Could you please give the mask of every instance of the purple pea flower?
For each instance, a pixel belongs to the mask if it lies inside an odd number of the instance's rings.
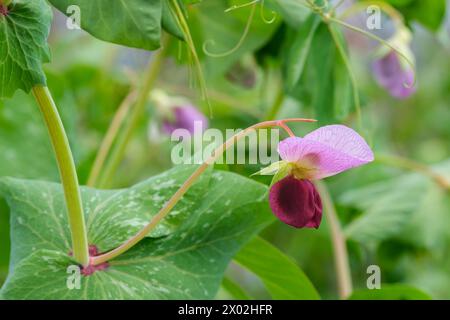
[[[416,87],[413,85],[414,81],[414,71],[410,66],[406,66],[402,63],[401,58],[395,51],[391,51],[386,55],[373,63],[373,69],[374,75],[379,85],[386,89],[393,97],[400,99],[404,99],[409,97],[416,91]]]
[[[278,169],[274,180],[280,179],[272,185],[269,194],[269,203],[274,214],[283,222],[297,228],[318,228],[321,222],[322,214],[322,205],[320,197],[314,185],[311,181],[335,175],[346,170],[366,164],[374,160],[373,152],[362,137],[352,129],[342,125],[330,125],[318,129],[303,137],[291,137],[284,140],[278,145],[278,152],[283,160],[275,165]],[[269,169],[265,172],[275,173],[273,168]],[[263,169],[260,174],[265,174]]]
[[[208,126],[208,120],[198,109],[191,105],[187,104],[187,105],[171,107],[171,115],[163,120],[163,130],[169,135],[177,129],[186,129],[189,133],[194,134],[196,131],[196,126],[202,133]]]
[[[378,59],[374,61],[372,68],[376,81],[394,97],[398,99],[405,99],[412,95],[416,90],[414,83],[415,72],[412,65],[411,65],[404,59],[407,58],[412,64],[414,61],[414,55],[410,48],[410,44],[412,36],[410,31],[406,27],[402,27],[397,32],[389,41],[391,45],[399,50],[405,57],[402,57],[398,52],[390,48],[383,47],[378,53]]]

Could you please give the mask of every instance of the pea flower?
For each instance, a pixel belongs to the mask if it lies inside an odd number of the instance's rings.
[[[366,164],[374,160],[374,154],[363,138],[353,130],[343,125],[330,125],[318,129],[303,137],[291,137],[279,142],[278,152],[282,160],[260,171],[259,174],[275,174],[269,194],[269,203],[274,214],[283,222],[297,228],[319,228],[322,217],[322,205],[320,197],[312,181],[335,175],[346,170]]]
[[[194,106],[186,99],[181,97],[171,97],[161,90],[155,90],[152,94],[152,99],[154,102],[162,124],[162,131],[170,136],[176,129],[185,129],[188,133],[192,135],[199,132],[202,133],[208,128],[209,122],[205,115]]]
[[[383,47],[377,54],[378,58],[373,64],[373,68],[374,76],[379,85],[386,89],[390,94],[392,96],[399,99],[405,99],[412,95],[416,90],[414,83],[414,75],[415,73],[412,65],[405,60],[398,52],[390,48]],[[414,62],[414,56],[410,48],[411,34],[409,30],[405,27],[402,27],[389,41],[390,44],[401,52],[410,62]]]
[[[168,116],[163,119],[163,131],[170,135],[170,134],[177,129],[185,129],[194,135],[196,122],[201,128],[202,133],[208,126],[208,120],[197,108],[190,104],[185,104],[183,105],[172,106],[171,109],[172,114]]]

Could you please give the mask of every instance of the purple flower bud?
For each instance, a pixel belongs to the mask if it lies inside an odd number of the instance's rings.
[[[198,129],[199,125],[202,133],[208,126],[208,120],[198,109],[191,105],[185,105],[171,108],[172,115],[172,119],[167,118],[163,120],[163,130],[169,135],[177,129],[185,129],[190,132],[188,133],[195,134],[196,123]]]
[[[416,88],[414,85],[414,70],[409,66],[404,65],[400,59],[403,59],[395,52],[390,50],[390,52],[373,63],[373,69],[374,75],[378,83],[390,93],[394,98],[403,99],[407,98],[415,92]]]
[[[322,203],[319,195],[313,183],[308,180],[298,179],[291,175],[279,181],[270,188],[269,199],[270,206],[274,214],[282,221],[287,224],[297,228],[318,228],[320,225],[322,217]]]

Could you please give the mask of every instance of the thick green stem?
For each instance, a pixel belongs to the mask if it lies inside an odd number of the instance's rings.
[[[342,231],[334,204],[326,186],[324,182],[318,181],[315,184],[323,202],[324,209],[330,229],[332,241],[335,264],[339,294],[340,299],[346,299],[352,294],[352,283],[351,274],[345,236]]]
[[[212,164],[229,148],[249,133],[259,129],[281,126],[286,122],[313,122],[316,120],[296,118],[294,119],[267,121],[256,124],[238,133],[225,142],[223,145],[215,149],[211,156],[202,163],[183,184],[158,213],[151,219],[149,223],[134,236],[115,249],[102,255],[92,258],[92,264],[97,265],[113,259],[127,251],[139,242],[157,226],[159,222],[165,218],[182,197],[197,180],[207,169]]]
[[[83,265],[89,265],[88,243],[81,197],[76,170],[68,139],[57,109],[50,92],[47,87],[39,86],[34,86],[33,92],[45,121],[55,153],[65,197],[72,239],[73,255],[76,261]]]
[[[129,118],[125,126],[121,131],[111,155],[105,167],[98,184],[98,187],[103,188],[107,187],[118,167],[123,159],[128,143],[132,137],[134,131],[138,124],[146,105],[149,92],[153,86],[161,69],[168,43],[168,38],[167,36],[163,38],[162,48],[156,53],[154,57],[149,63],[145,77],[136,102],[132,110]]]

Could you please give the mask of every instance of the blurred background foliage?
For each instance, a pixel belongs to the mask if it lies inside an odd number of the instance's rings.
[[[225,52],[239,42],[251,9],[246,7],[224,14],[225,9],[245,2],[211,0],[188,6],[189,25],[202,63],[213,113],[210,125],[218,129],[244,128],[265,119],[292,117],[318,117],[320,125],[337,121],[361,130],[379,156],[375,163],[326,180],[347,240],[353,283],[356,290],[366,289],[367,267],[373,264],[380,266],[388,298],[424,298],[450,299],[450,193],[426,175],[393,165],[391,155],[400,156],[422,164],[443,177],[450,178],[450,24],[444,1],[389,0],[404,16],[414,35],[413,48],[417,61],[418,92],[405,101],[395,100],[375,83],[370,69],[375,44],[362,35],[338,29],[339,36],[349,55],[361,98],[363,127],[358,128],[352,88],[327,27],[311,18],[307,23],[318,30],[300,78],[297,64],[302,55],[302,42],[308,35],[293,13],[289,11],[268,25],[256,14],[243,44],[229,56],[216,58],[204,54],[203,45],[211,52]],[[142,50],[130,49],[97,40],[82,31],[66,30],[65,17],[56,12],[50,41],[54,61],[46,66],[50,89],[54,94],[74,150],[81,183],[85,184],[98,148],[116,110],[128,93],[139,84],[145,66],[153,54]],[[58,180],[58,174],[46,131],[32,97],[20,92],[10,100],[0,102],[0,176],[12,176],[33,179]],[[262,258],[276,267],[290,257],[304,272],[324,299],[337,297],[336,279],[329,228],[326,219],[319,230],[296,230],[276,221],[261,236],[280,250]],[[170,159],[171,139],[155,129],[159,121],[149,98],[146,112],[127,150],[126,157],[111,183],[115,187],[125,187],[171,167]],[[169,53],[155,86],[173,95],[186,97],[208,114],[208,105],[199,95],[184,46],[177,40],[172,40]],[[238,259],[228,270],[219,298],[276,298],[276,288],[268,284],[282,280],[267,274],[256,276],[241,265]],[[0,284],[4,281],[8,271],[9,242],[8,207],[0,199]],[[224,165],[219,168],[249,176],[259,169],[258,165]],[[295,132],[301,135],[313,130],[316,124],[295,125]],[[270,17],[278,1],[269,1],[263,15]],[[358,290],[354,298],[378,298]],[[384,18],[382,36],[389,33],[390,23]],[[253,177],[264,183],[271,182],[263,177]],[[304,277],[287,267],[294,277]],[[295,6],[296,0],[282,2]]]

